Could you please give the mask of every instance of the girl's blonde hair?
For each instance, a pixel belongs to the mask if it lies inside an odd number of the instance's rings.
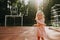
[[[39,10],[38,10],[36,14],[36,16],[40,14],[42,14],[43,17],[45,17],[43,11]]]
[[[45,17],[43,12],[44,11],[38,10],[36,14],[35,20],[39,19],[38,18],[37,16],[41,14],[43,18],[41,18],[45,20]]]

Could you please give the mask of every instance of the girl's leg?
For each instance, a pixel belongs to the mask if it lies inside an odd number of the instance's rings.
[[[38,40],[44,40],[44,38],[42,37],[38,37]]]
[[[44,37],[41,37],[42,40],[44,40]]]
[[[40,40],[40,37],[38,35],[38,40]]]

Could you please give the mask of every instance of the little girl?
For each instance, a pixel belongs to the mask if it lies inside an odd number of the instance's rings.
[[[47,24],[43,23],[45,22],[45,17],[42,11],[40,10],[38,10],[36,14],[35,21],[36,19],[37,24],[34,25],[37,27],[37,32],[38,40],[42,39],[43,40],[44,40],[45,36],[46,38],[45,26]]]

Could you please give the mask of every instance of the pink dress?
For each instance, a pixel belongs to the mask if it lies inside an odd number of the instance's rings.
[[[37,20],[38,24],[37,25],[37,30],[38,36],[43,37],[45,37],[45,33],[46,35],[45,30],[45,24],[42,19],[41,20]]]

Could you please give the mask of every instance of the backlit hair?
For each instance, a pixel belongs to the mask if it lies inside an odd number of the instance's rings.
[[[44,17],[44,15],[43,11],[39,10],[38,10],[36,14],[36,16],[40,14],[42,14]]]
[[[44,16],[43,17],[42,19],[46,20],[45,19],[45,17],[43,11],[39,10],[38,10],[36,14],[35,20],[37,20],[39,18],[36,16],[40,15]],[[42,16],[40,16],[40,17],[41,17]]]

